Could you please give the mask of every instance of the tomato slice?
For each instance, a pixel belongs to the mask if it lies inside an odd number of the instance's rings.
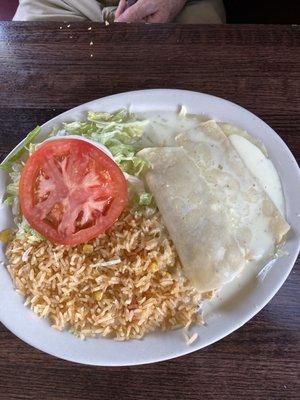
[[[33,228],[42,235],[54,243],[68,245],[75,245],[89,241],[110,228],[118,218],[124,209],[127,199],[127,185],[124,175],[115,162],[99,149],[90,143],[75,139],[61,139],[47,142],[37,149],[27,161],[23,169],[20,180],[20,201],[22,213]]]

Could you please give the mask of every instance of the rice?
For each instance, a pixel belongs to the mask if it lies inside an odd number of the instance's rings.
[[[190,336],[186,333],[184,331],[184,335],[186,342],[187,345],[191,345],[192,344],[196,341],[198,337],[198,333],[195,333]]]
[[[158,213],[150,218],[134,215],[129,212],[125,212],[109,231],[85,245],[73,247],[57,245],[45,240],[33,242],[28,234],[24,234],[22,238],[14,237],[7,247],[6,252],[9,271],[17,291],[25,297],[25,304],[41,317],[48,318],[53,328],[60,330],[67,329],[81,338],[100,335],[118,340],[140,339],[146,334],[155,330],[168,330],[191,326],[192,324],[201,322],[201,317],[198,313],[201,296],[189,283],[181,272],[181,267],[174,247],[166,231]],[[196,340],[194,335],[189,342]]]

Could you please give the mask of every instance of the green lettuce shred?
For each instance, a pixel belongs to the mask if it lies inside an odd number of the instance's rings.
[[[19,183],[18,181],[16,182],[11,182],[11,183],[7,185],[7,188],[6,193],[9,195],[14,196],[18,196],[19,192]]]
[[[16,235],[17,238],[22,238],[25,234],[28,235],[29,235],[30,239],[39,242],[45,240],[45,238],[32,228],[31,227],[28,223],[24,217],[22,217],[20,221],[16,221],[17,227],[18,229]]]
[[[111,114],[103,112],[88,112],[87,120],[83,122],[76,121],[64,124],[64,130],[57,130],[51,134],[58,135],[79,135],[104,145],[110,150],[115,160],[123,171],[131,175],[138,176],[148,167],[148,162],[140,157],[136,156],[137,151],[140,150],[140,140],[149,121],[143,120],[136,120],[134,116],[125,109],[121,110]]]
[[[142,206],[148,206],[152,203],[153,199],[153,195],[149,193],[145,192],[143,192],[139,194],[138,199],[138,204]]]
[[[38,136],[41,130],[41,129],[38,125],[35,129],[30,132],[24,140],[24,141],[21,148],[20,148],[11,156],[4,162],[0,164],[0,168],[5,171],[9,172],[11,171],[14,164],[19,161],[22,156],[27,149],[27,145],[28,147],[32,141]]]
[[[98,123],[111,122],[123,123],[125,121],[132,120],[132,114],[130,114],[127,109],[122,109],[118,111],[113,113],[101,112],[91,112],[93,111],[88,112],[88,116],[87,119],[92,122]]]
[[[129,182],[129,189],[131,196],[132,209],[131,212],[135,214],[142,215],[148,218],[155,214],[158,210],[153,196],[152,194],[141,189],[140,185],[131,180]]]
[[[14,202],[14,197],[16,196],[7,196],[3,203],[7,205],[12,206]]]
[[[27,148],[29,155],[30,156],[36,151],[41,144],[42,143],[30,143],[28,147]]]
[[[54,128],[48,137],[59,136],[78,135],[99,143],[107,147],[111,153],[115,161],[123,171],[136,179],[140,175],[150,166],[145,159],[136,155],[142,147],[140,142],[149,121],[143,120],[136,120],[136,117],[125,109],[123,109],[111,114],[104,112],[88,112],[86,121],[75,121],[68,123],[64,123],[62,127]],[[23,145],[10,157],[4,162],[0,164],[0,168],[8,172],[10,178],[10,182],[7,187],[4,203],[11,206],[17,228],[17,237],[22,237],[24,234],[29,235],[32,240],[40,241],[45,239],[39,233],[32,229],[21,213],[19,205],[19,183],[22,169],[24,165],[21,158],[27,150],[29,157],[33,154],[41,143],[33,143],[36,137],[40,134],[41,129],[38,125],[34,130],[30,132],[24,140]],[[134,210],[142,212],[150,216],[157,210],[153,197],[150,193],[142,192],[134,198]]]
[[[145,159],[135,156],[134,156],[129,160],[125,157],[116,161],[119,165],[122,170],[127,173],[131,175],[138,176],[145,170],[148,168],[148,163]]]

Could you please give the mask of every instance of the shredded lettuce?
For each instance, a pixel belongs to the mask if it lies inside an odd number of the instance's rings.
[[[28,151],[30,156],[34,150],[35,151],[37,144],[33,144],[32,141],[37,137],[41,130],[42,129],[38,126],[27,135],[21,148],[20,148],[10,157],[4,162],[0,164],[0,168],[8,172],[11,182],[7,186],[6,193],[6,197],[3,203],[9,205],[15,218],[19,221],[21,218],[20,214],[19,199],[19,183],[21,172],[23,165],[20,159],[25,152]],[[16,224],[19,226],[19,223]]]
[[[138,204],[142,206],[149,206],[153,200],[153,198],[152,194],[145,192],[143,192],[138,195]]]
[[[150,166],[145,159],[136,155],[142,146],[140,142],[149,121],[143,120],[137,120],[136,117],[125,109],[123,109],[111,114],[104,112],[88,112],[87,117],[85,121],[76,121],[64,123],[62,127],[55,128],[49,133],[49,137],[75,135],[81,136],[99,143],[107,147],[110,151],[115,161],[126,175],[130,176],[139,181],[138,176]],[[17,237],[21,237],[25,234],[30,235],[31,239],[40,241],[45,239],[31,227],[22,215],[19,205],[19,183],[22,169],[24,164],[21,158],[27,150],[29,157],[33,154],[41,143],[33,143],[36,137],[40,134],[41,129],[38,125],[34,130],[30,132],[24,140],[23,145],[10,157],[4,162],[0,164],[0,168],[8,172],[10,178],[10,182],[7,187],[4,203],[11,206],[17,228]],[[133,201],[133,210],[144,213],[150,216],[157,210],[152,195],[144,190],[135,195]]]
[[[64,128],[64,133],[67,135],[76,135],[89,137],[95,130],[95,129],[94,125],[89,123],[90,122],[80,122],[74,121],[76,122],[69,123],[65,123],[63,124]],[[58,132],[62,133],[62,130]]]
[[[118,159],[119,158],[124,160],[126,157],[129,161],[130,160],[134,157],[135,153],[135,150],[133,146],[131,145],[121,144],[118,144],[110,146],[110,151],[114,157],[114,159]]]
[[[34,152],[39,144],[32,143],[39,134],[41,129],[38,125],[34,130],[29,133],[24,140],[22,147],[20,148],[10,157],[3,163],[0,166],[0,168],[8,172],[11,181],[7,186],[6,193],[6,197],[3,203],[10,206],[12,210],[14,216],[14,220],[17,226],[17,236],[19,237],[26,233],[30,235],[34,240],[43,240],[41,236],[34,230],[30,226],[27,222],[22,216],[20,211],[19,202],[19,183],[22,169],[23,165],[21,158],[27,150],[29,156]]]
[[[22,238],[25,234],[29,235],[30,239],[34,241],[41,241],[45,240],[43,236],[41,235],[30,226],[24,217],[19,221],[21,222],[16,221],[18,229],[16,235],[17,238]]]
[[[133,119],[133,116],[126,109],[122,109],[114,113],[100,112],[91,112],[93,111],[88,112],[88,116],[87,119],[92,122],[98,123],[109,122],[116,122],[121,123],[128,120]]]
[[[30,143],[28,147],[27,148],[29,155],[30,156],[36,151],[41,144],[42,143]]]
[[[28,147],[32,141],[37,137],[41,130],[41,129],[38,125],[35,129],[30,132],[24,140],[22,147],[21,147],[10,157],[4,162],[0,164],[0,168],[8,172],[10,172],[11,171],[14,164],[19,161],[21,157],[27,149],[27,145]]]
[[[110,150],[115,160],[123,171],[132,175],[137,176],[148,167],[148,162],[140,157],[136,156],[137,151],[140,150],[140,140],[148,123],[146,120],[136,120],[134,115],[123,109],[119,111],[111,114],[102,112],[88,112],[87,120],[83,122],[75,121],[63,124],[65,129],[53,132],[52,135],[79,135],[104,145]]]
[[[138,177],[130,175],[126,173],[125,174],[128,183],[129,203],[131,206],[131,213],[141,215],[143,215],[148,218],[157,212],[157,207],[154,198],[150,193],[146,191],[144,181]]]
[[[19,182],[11,182],[11,183],[7,185],[7,189],[6,192],[8,195],[17,196],[18,196],[19,192]]]
[[[3,203],[7,205],[12,206],[14,202],[14,196],[10,196],[6,197],[6,198]]]
[[[15,162],[11,167],[11,169],[8,173],[11,181],[7,186],[5,199],[3,203],[8,205],[12,207],[12,212],[15,217],[19,215],[20,212],[19,207],[19,183],[21,172],[22,166],[21,162]]]
[[[134,208],[135,212],[143,214],[144,216],[148,218],[155,214],[157,211],[157,207],[155,203],[153,195],[147,192],[139,192],[135,199],[136,206],[135,204]]]
[[[138,176],[149,166],[148,162],[145,159],[138,157],[135,156],[130,160],[125,157],[116,161],[119,165],[122,170],[127,173],[131,175]]]

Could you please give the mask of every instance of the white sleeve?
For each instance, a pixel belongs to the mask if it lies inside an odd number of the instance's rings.
[[[89,20],[97,22],[101,22],[103,21],[101,4],[96,0],[24,0],[20,0],[18,9],[13,19],[15,21],[80,21]]]

